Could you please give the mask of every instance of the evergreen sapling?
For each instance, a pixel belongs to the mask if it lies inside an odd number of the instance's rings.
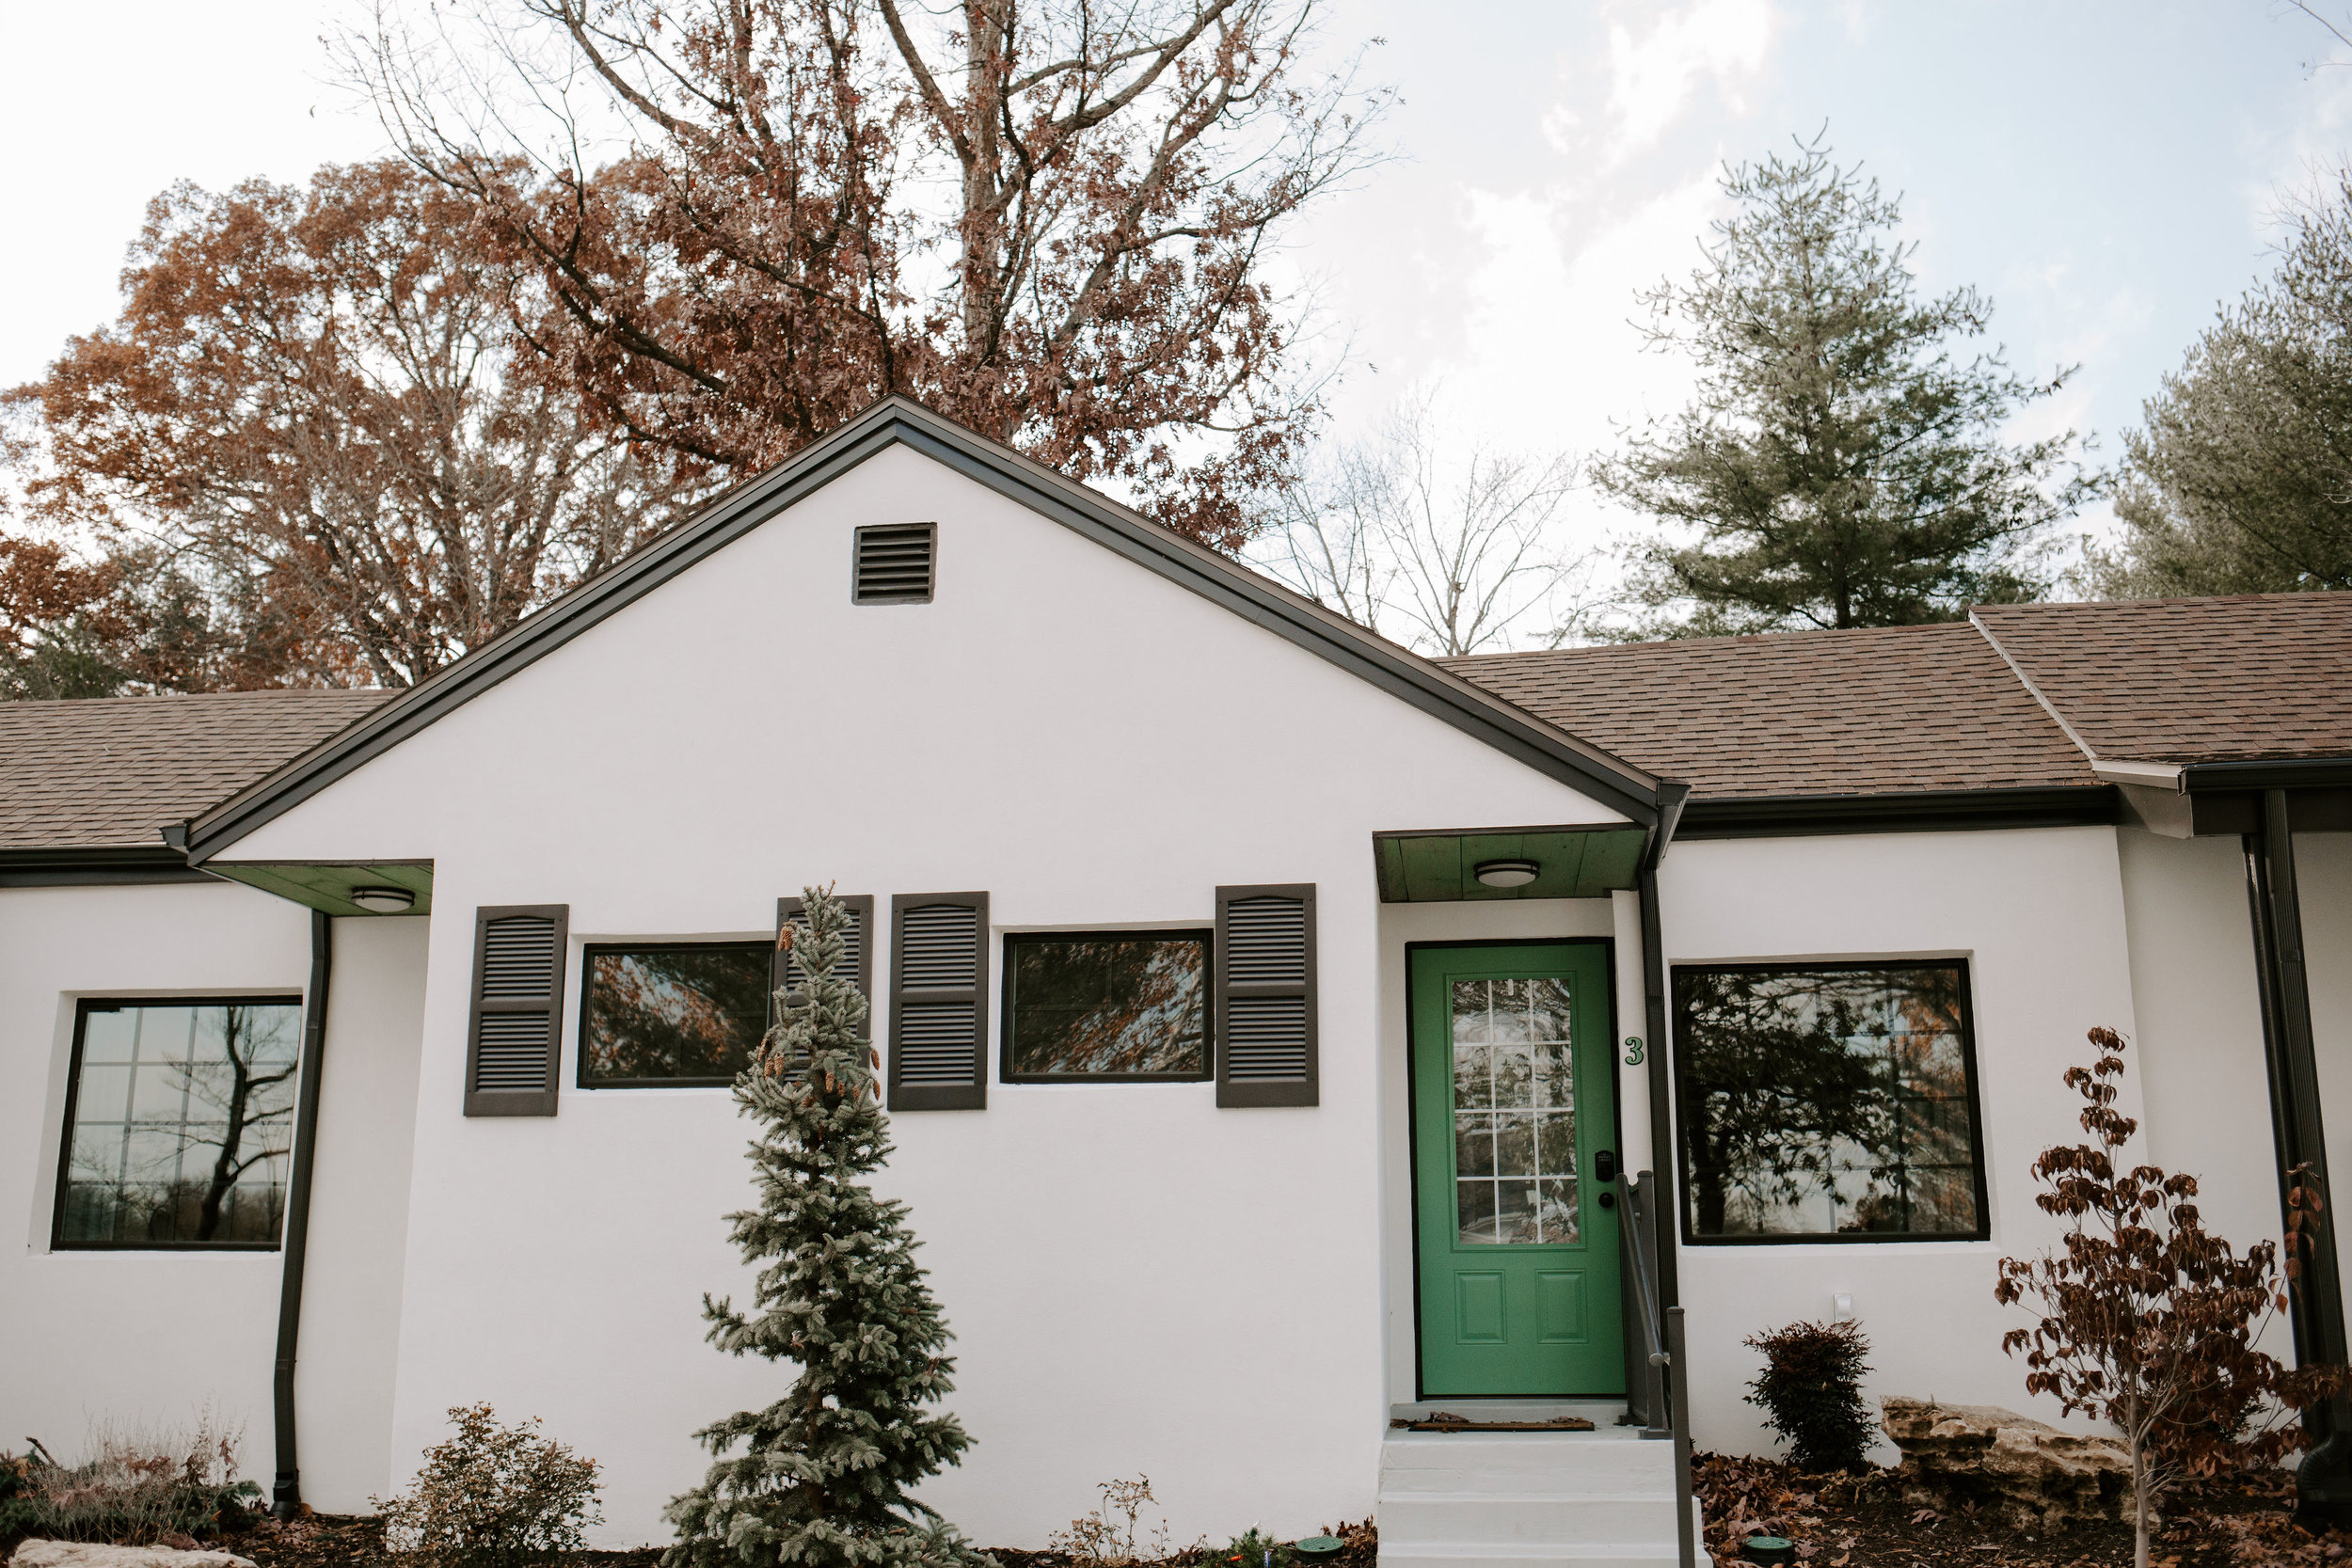
[[[862,1037],[868,1006],[853,986],[836,976],[849,916],[828,889],[807,889],[803,915],[781,935],[807,979],[798,1004],[778,995],[777,1022],[734,1088],[739,1111],[761,1123],[752,1149],[760,1206],[731,1215],[732,1239],[759,1272],[751,1311],[705,1296],[710,1339],[725,1351],[797,1364],[800,1377],[776,1403],[725,1418],[696,1434],[715,1458],[701,1486],[673,1501],[666,1513],[680,1538],[663,1556],[664,1568],[757,1568],[792,1563],[819,1568],[995,1568],[910,1489],[959,1458],[971,1440],[952,1416],[927,1408],[951,1389],[950,1336],[916,1262],[905,1205],[877,1198],[866,1181],[892,1152],[869,1046]]]

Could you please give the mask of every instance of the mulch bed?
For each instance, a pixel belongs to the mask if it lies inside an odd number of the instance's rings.
[[[2017,1529],[1988,1511],[1943,1510],[1906,1499],[1904,1472],[1883,1469],[1858,1476],[1805,1476],[1780,1463],[1702,1453],[1694,1478],[1705,1506],[1709,1548],[1721,1568],[1740,1565],[1739,1545],[1751,1535],[1778,1535],[1790,1541],[1807,1568],[1947,1568],[1963,1563],[2001,1568],[2121,1568],[2133,1562],[2134,1536],[2128,1523],[2075,1522],[2056,1529]],[[2352,1531],[2307,1531],[2292,1521],[2293,1486],[2283,1471],[2207,1485],[2179,1494],[2151,1552],[2153,1568],[2260,1568],[2334,1564],[2352,1552]]]
[[[219,1543],[263,1568],[378,1568],[386,1561],[381,1523],[373,1517],[307,1515],[281,1526],[272,1521]],[[1327,1531],[1347,1542],[1344,1549],[1324,1561],[1335,1568],[1376,1568],[1376,1538],[1369,1520],[1361,1524],[1338,1526]],[[629,1551],[574,1553],[564,1560],[568,1568],[655,1568],[661,1555],[659,1546]],[[1069,1554],[1000,1548],[992,1551],[1002,1568],[1079,1568]],[[1163,1568],[1230,1568],[1212,1554],[1183,1554]]]
[[[2057,1530],[2014,1529],[1989,1512],[1942,1510],[1905,1500],[1903,1473],[1885,1469],[1858,1476],[1807,1476],[1773,1462],[1703,1453],[1696,1475],[1708,1526],[1708,1546],[1721,1568],[1740,1568],[1739,1544],[1750,1535],[1788,1537],[1808,1568],[2124,1568],[2134,1556],[2132,1530],[2122,1523],[2074,1523]],[[2292,1481],[2280,1474],[2207,1486],[2180,1496],[2153,1549],[2154,1568],[2330,1568],[2352,1556],[2352,1532],[2309,1532],[2292,1522]],[[244,1532],[221,1543],[266,1568],[377,1568],[386,1561],[380,1523],[373,1518],[319,1515]],[[1335,1568],[1376,1568],[1376,1536],[1368,1522],[1331,1530],[1348,1543]],[[659,1547],[627,1552],[579,1553],[565,1560],[570,1568],[656,1568]],[[993,1554],[1003,1568],[1084,1568],[1066,1554],[998,1548]],[[1168,1568],[1229,1568],[1214,1557],[1171,1559]]]

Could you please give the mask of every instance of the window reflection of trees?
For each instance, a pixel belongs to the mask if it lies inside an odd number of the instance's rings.
[[[88,1008],[83,1016],[73,1117],[57,1241],[64,1244],[276,1244],[282,1218],[298,1054],[301,1006],[292,1001]]]
[[[582,1028],[582,1079],[588,1083],[729,1082],[749,1064],[766,1026],[771,968],[770,951],[764,943],[654,947],[628,950],[589,949]]]
[[[1686,1164],[1692,1219],[1695,1234],[1858,1234],[1972,1235],[1979,1229],[1959,966],[1923,965],[1872,970],[1676,970]]]
[[[1207,940],[1203,934],[1176,936],[1063,938],[1021,937],[1008,941],[1011,1008],[1009,1041],[1014,1073],[1025,1075],[1205,1077],[1209,1072],[1206,998]]]

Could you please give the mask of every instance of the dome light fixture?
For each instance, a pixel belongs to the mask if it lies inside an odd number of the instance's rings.
[[[416,901],[416,894],[409,889],[386,886],[367,886],[353,889],[349,900],[362,910],[372,913],[388,914],[403,913],[413,908]]]
[[[1535,880],[1542,867],[1536,861],[1521,858],[1505,858],[1480,862],[1474,867],[1474,876],[1483,886],[1498,889],[1513,889],[1527,886]]]

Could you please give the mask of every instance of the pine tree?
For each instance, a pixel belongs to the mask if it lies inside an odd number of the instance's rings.
[[[854,987],[833,974],[844,952],[845,909],[826,889],[807,889],[803,915],[779,941],[792,945],[808,983],[797,1006],[778,996],[778,1022],[734,1088],[739,1111],[763,1124],[752,1149],[760,1207],[731,1215],[732,1239],[759,1272],[754,1311],[705,1296],[710,1340],[728,1352],[795,1363],[802,1370],[790,1391],[768,1408],[731,1415],[696,1434],[716,1458],[700,1487],[674,1500],[666,1512],[680,1538],[664,1555],[665,1568],[756,1568],[787,1563],[821,1568],[995,1568],[908,1489],[958,1459],[972,1441],[952,1416],[925,1409],[951,1388],[950,1336],[917,1264],[904,1204],[878,1199],[865,1180],[892,1152],[869,1047],[862,1037],[868,1007]]]
[[[1659,636],[1914,624],[1958,618],[1969,603],[2031,598],[2044,586],[2036,569],[2039,540],[2098,488],[2073,462],[2074,432],[2010,447],[1999,429],[2020,408],[2058,391],[2068,372],[2038,387],[2012,375],[1997,352],[1958,362],[1947,343],[1986,332],[1992,306],[1971,288],[1919,300],[1907,245],[1892,239],[1899,206],[1853,169],[1839,169],[1818,139],[1796,155],[1727,170],[1722,187],[1736,204],[1690,281],[1647,292],[1650,346],[1686,351],[1702,372],[1694,403],[1674,420],[1654,426],[1593,472],[1603,490],[1668,524],[1696,531],[1692,543],[1660,538],[1637,550],[1636,594],[1660,614],[1643,630]]]

